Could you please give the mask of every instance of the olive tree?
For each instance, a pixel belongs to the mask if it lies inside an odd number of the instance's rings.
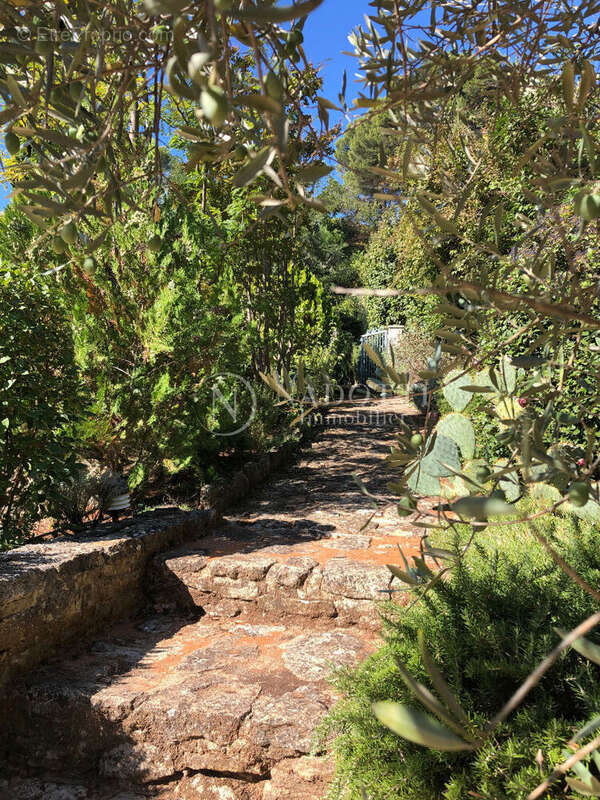
[[[394,164],[368,166],[374,178],[372,199],[396,204],[421,239],[439,275],[432,285],[409,287],[402,292],[439,296],[444,321],[438,330],[435,354],[421,377],[431,409],[433,387],[440,386],[453,411],[436,424],[429,413],[423,438],[406,431],[389,462],[403,471],[396,485],[400,514],[414,513],[420,496],[442,495],[442,481],[453,480],[449,500],[417,520],[426,530],[471,519],[474,531],[515,510],[511,502],[532,486],[547,500],[547,513],[565,506],[600,519],[595,473],[600,463],[595,438],[591,434],[582,460],[557,446],[554,435],[562,423],[559,401],[580,349],[598,347],[598,276],[589,267],[587,253],[596,246],[600,205],[596,148],[599,98],[594,64],[599,43],[598,2],[491,0],[470,3],[415,0],[373,0],[365,24],[351,34],[361,84],[354,127],[385,114],[386,132],[395,138],[400,156]],[[96,7],[83,0],[1,5],[0,83],[11,183],[26,198],[29,216],[67,257],[100,246],[113,220],[135,206],[151,216],[164,180],[159,145],[175,124],[163,109],[193,108],[193,119],[183,113],[179,134],[190,143],[188,169],[204,162],[230,160],[238,165],[234,181],[241,187],[264,175],[272,190],[254,196],[265,217],[305,204],[319,207],[306,188],[329,170],[315,150],[309,160],[300,142],[315,135],[313,118],[305,104],[303,73],[308,64],[302,37],[303,21],[320,3],[308,0],[291,5],[249,0],[146,0],[142,3],[114,0]],[[376,709],[382,720],[401,735],[428,746],[458,750],[477,748],[521,701],[567,647],[573,646],[595,661],[599,652],[582,637],[600,622],[600,612],[563,635],[553,651],[484,729],[471,730],[434,664],[425,656],[439,699],[405,675],[416,696],[437,719],[410,708],[387,705]],[[483,134],[508,109],[525,126],[531,118],[544,120],[540,134],[511,166],[527,203],[516,213],[501,191],[492,191],[474,221],[472,195],[483,174],[500,163]],[[508,452],[503,464],[471,464],[473,432],[465,411],[474,394],[485,397]],[[395,573],[421,593],[449,567],[432,576],[424,557]],[[598,737],[565,760],[530,796],[531,800],[600,744]],[[574,572],[531,520],[531,530],[561,567],[597,600],[600,593]],[[585,395],[571,406],[575,418],[599,396],[598,375],[592,375]],[[344,86],[336,102],[318,97],[317,115],[326,127],[331,108],[346,109]],[[380,361],[381,373],[396,387],[407,382],[391,363]],[[481,347],[482,333],[496,324],[498,335],[492,346]],[[592,776],[579,774],[587,793],[598,793],[600,785]],[[150,183],[142,200],[130,189],[137,181]],[[526,343],[517,357],[507,356],[515,339]],[[364,288],[363,294],[393,295],[398,290]],[[424,556],[445,557],[424,545]]]

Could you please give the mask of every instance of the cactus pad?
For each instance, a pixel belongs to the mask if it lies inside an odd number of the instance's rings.
[[[561,499],[561,493],[556,487],[544,482],[534,482],[529,485],[529,492],[533,497],[541,502],[545,506],[550,506],[557,502]]]
[[[430,475],[417,465],[417,466],[411,474],[407,482],[408,486],[416,493],[426,496],[439,496],[440,492],[440,483],[439,478]]]
[[[473,385],[482,387],[486,387],[495,391],[496,391],[494,384],[490,377],[490,371],[487,367],[477,373],[474,378]]]
[[[466,416],[460,413],[454,412],[442,417],[437,426],[437,430],[438,436],[444,436],[454,441],[459,448],[463,459],[469,459],[473,458],[475,449],[475,432],[472,424]]]
[[[473,396],[471,392],[463,390],[463,386],[473,385],[473,377],[467,374],[463,374],[463,370],[452,370],[444,379],[443,393],[446,400],[450,404],[454,411],[462,411],[468,404]]]
[[[451,439],[445,436],[437,434],[433,448],[421,461],[421,469],[430,475],[437,478],[452,475],[452,470],[459,472],[461,468],[460,458],[458,448],[455,442]]]
[[[481,484],[477,477],[477,473],[480,468],[487,466],[487,463],[484,459],[480,458],[471,460],[465,463],[463,467],[463,475],[470,479],[470,481],[464,481],[469,488],[469,493],[475,493],[491,486],[488,482]],[[475,486],[471,481],[478,485]],[[477,486],[481,487],[478,490]]]
[[[506,499],[510,502],[514,502],[522,495],[521,487],[519,481],[518,473],[515,470],[508,473],[498,480],[498,488],[505,492]],[[505,468],[507,464],[506,459],[501,459],[496,463],[494,471],[499,471]]]
[[[515,398],[511,397],[500,397],[495,404],[495,411],[501,423],[504,420],[516,420],[519,415],[524,411]]]
[[[513,394],[516,388],[517,370],[515,366],[511,362],[509,358],[505,356],[501,360],[498,368],[496,372],[497,381],[501,392],[504,394]]]
[[[595,523],[600,523],[600,504],[593,499],[589,499],[585,505],[578,507],[569,502],[565,504],[564,508],[579,518],[583,520]]]
[[[441,489],[441,496],[449,500],[453,500],[459,497],[468,496],[474,488],[461,477],[457,476],[452,476],[454,477],[440,479]]]

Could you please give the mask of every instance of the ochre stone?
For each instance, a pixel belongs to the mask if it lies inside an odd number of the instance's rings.
[[[395,427],[368,423],[329,425],[309,454],[291,471],[280,468],[291,447],[246,464],[243,471],[201,493],[212,509],[202,513],[163,509],[96,532],[93,538],[33,545],[0,555],[0,680],[14,679],[0,700],[4,715],[0,729],[0,800],[138,800],[149,796],[165,800],[324,800],[333,771],[331,758],[312,756],[315,729],[336,699],[328,679],[333,667],[355,664],[377,646],[378,601],[388,599],[396,584],[385,564],[395,562],[398,544],[407,556],[418,551],[419,532],[386,513],[368,522],[371,513],[352,476],[361,462],[369,491],[386,490],[387,474],[372,469],[373,461],[386,455]],[[225,522],[217,518],[272,469],[278,470],[274,479]],[[411,411],[394,398],[375,403],[378,409]]]

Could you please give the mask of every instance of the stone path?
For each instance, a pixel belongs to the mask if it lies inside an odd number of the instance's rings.
[[[374,601],[387,598],[395,587],[385,564],[398,561],[397,546],[413,552],[418,539],[407,521],[399,521],[392,508],[371,518],[373,510],[351,475],[358,472],[370,491],[384,492],[388,477],[380,464],[394,438],[393,414],[414,412],[399,400],[390,399],[345,408],[343,420],[331,420],[303,460],[269,482],[211,535],[155,559],[148,575],[148,612],[145,618],[117,626],[102,637],[37,670],[12,691],[7,712],[15,727],[10,731],[13,775],[0,780],[0,798],[14,800],[132,800],[150,796],[171,800],[319,800],[324,797],[332,767],[325,754],[311,755],[315,729],[335,699],[327,678],[333,665],[353,664],[376,645],[378,616]]]

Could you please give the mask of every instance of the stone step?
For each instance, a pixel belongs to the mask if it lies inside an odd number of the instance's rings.
[[[322,757],[302,756],[298,758],[286,759],[274,767],[266,779],[254,782],[233,777],[199,773],[183,775],[165,784],[157,784],[136,790],[122,789],[116,783],[96,780],[89,782],[33,778],[0,778],[0,800],[146,800],[151,797],[157,800],[322,800],[326,795],[328,784],[333,772],[332,760]]]
[[[9,765],[21,776],[61,775],[89,786],[98,781],[132,790],[140,786],[178,786],[172,797],[208,800],[219,786],[231,794],[213,794],[218,799],[321,798],[323,786],[316,767],[308,768],[305,760],[311,751],[314,730],[335,699],[327,680],[332,665],[351,664],[364,657],[373,645],[373,635],[356,628],[329,628],[314,621],[308,634],[302,625],[269,624],[248,618],[214,619],[207,615],[194,622],[170,616],[153,617],[140,624],[124,624],[75,656],[40,667],[28,680],[13,685],[7,703],[4,749],[8,751]],[[297,794],[271,787],[278,780],[291,791],[290,775],[282,776],[283,765],[304,765],[297,775]],[[81,795],[82,799],[102,798],[102,794]],[[321,772],[328,772],[324,761]]]
[[[230,618],[259,612],[273,620],[294,617],[333,620],[335,625],[377,628],[381,622],[376,601],[389,600],[393,590],[397,601],[401,586],[384,564],[398,562],[398,537],[378,536],[324,531],[318,526],[308,527],[304,524],[294,524],[283,527],[280,521],[278,527],[267,528],[259,524],[242,525],[233,523],[224,526],[212,535],[188,544],[184,547],[155,557],[150,570],[150,595],[158,611],[202,610],[213,618]]]
[[[81,783],[67,782],[60,779],[15,778],[11,779],[0,778],[0,800],[144,800],[145,795],[128,791],[121,791],[116,787],[108,787],[104,790],[95,790]]]
[[[405,521],[401,531],[392,502],[375,513],[355,484],[354,473],[358,470],[370,491],[386,492],[387,476],[379,463],[394,440],[394,427],[342,423],[327,427],[304,460],[286,473],[279,473],[237,512],[241,515],[218,527],[196,529],[183,548],[166,551],[182,539],[176,537],[134,562],[135,611],[144,607],[145,618],[108,628],[93,644],[83,636],[100,628],[88,625],[77,649],[68,650],[28,675],[15,668],[16,680],[0,700],[4,714],[0,732],[0,800],[324,800],[331,779],[332,761],[324,754],[313,755],[315,730],[336,699],[328,679],[332,668],[359,662],[377,645],[380,617],[375,600],[402,599],[402,588],[384,565],[401,563],[398,546],[408,555],[418,551],[418,532]],[[69,619],[52,603],[36,602],[35,635],[42,640],[45,625],[58,630]],[[101,590],[91,599],[84,581],[69,597],[68,609],[88,606],[108,621],[116,617],[102,614]],[[411,412],[393,398],[375,404],[377,411]],[[105,568],[91,575],[100,589],[111,575]],[[108,601],[121,601],[121,594],[108,591]],[[103,550],[95,557],[101,567],[105,562]],[[126,550],[135,557],[136,540]],[[60,583],[61,592],[75,581]]]

